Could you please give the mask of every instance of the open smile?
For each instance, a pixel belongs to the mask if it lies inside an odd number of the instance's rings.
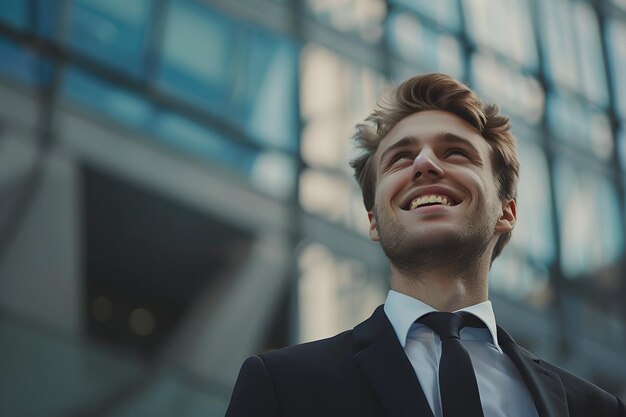
[[[452,205],[447,196],[441,195],[432,194],[430,195],[425,195],[418,197],[414,198],[410,203],[409,208],[411,210],[422,207],[429,206],[437,205],[450,206]]]
[[[440,206],[449,207],[457,205],[460,201],[447,190],[440,187],[434,188],[436,187],[428,187],[432,189],[417,190],[406,197],[401,205],[402,210],[410,211],[429,206]]]

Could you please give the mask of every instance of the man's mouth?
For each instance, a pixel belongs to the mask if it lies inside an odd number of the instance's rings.
[[[438,205],[451,206],[451,204],[446,196],[434,194],[428,195],[423,195],[414,199],[410,201],[409,209],[412,210],[421,207],[434,205]]]

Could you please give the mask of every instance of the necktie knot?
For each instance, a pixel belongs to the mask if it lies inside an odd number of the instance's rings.
[[[425,325],[438,334],[441,340],[446,340],[451,338],[460,339],[459,333],[464,325],[462,317],[455,313],[443,312],[433,312],[425,315],[416,321]]]
[[[418,319],[417,322],[425,325],[438,334],[442,341],[453,338],[456,339],[460,339],[459,332],[460,334],[461,329],[467,326],[472,327],[484,327],[484,324],[476,317],[472,315],[468,315],[462,316],[456,313],[442,312],[433,312],[425,315]]]

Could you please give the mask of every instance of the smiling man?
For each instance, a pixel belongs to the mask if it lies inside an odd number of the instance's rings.
[[[427,74],[409,79],[397,87],[362,124],[358,125],[354,140],[363,153],[351,163],[360,186],[370,222],[369,237],[380,244],[391,265],[391,288],[386,301],[371,317],[353,329],[333,337],[251,357],[243,364],[228,410],[227,417],[252,416],[368,416],[489,417],[626,416],[624,404],[614,396],[585,381],[538,358],[519,347],[505,331],[498,326],[488,296],[488,275],[491,265],[510,238],[516,222],[516,193],[519,167],[516,145],[508,118],[500,114],[497,107],[483,102],[467,86],[443,74]]]

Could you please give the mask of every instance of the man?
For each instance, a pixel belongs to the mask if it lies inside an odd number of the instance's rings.
[[[512,417],[603,416],[626,416],[624,404],[614,396],[577,377],[539,359],[519,347],[506,332],[497,326],[488,295],[488,271],[508,241],[516,221],[516,193],[519,165],[516,146],[508,118],[499,114],[498,107],[484,103],[468,87],[443,74],[427,74],[404,81],[357,129],[354,140],[364,152],[351,163],[362,191],[370,222],[369,236],[380,244],[391,264],[391,289],[385,303],[368,320],[336,336],[251,357],[243,364],[226,417],[253,416],[408,416],[508,416]]]

